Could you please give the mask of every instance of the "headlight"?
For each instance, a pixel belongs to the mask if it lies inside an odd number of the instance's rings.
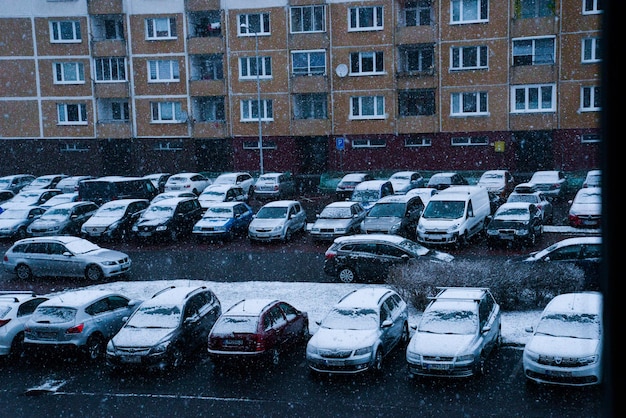
[[[318,354],[318,348],[315,346],[311,344],[308,344],[306,348],[306,354],[309,355],[314,355]]]
[[[158,231],[163,231],[167,230],[167,225],[160,225],[158,226],[157,226],[155,230]]]
[[[347,228],[337,228],[336,227],[335,232],[339,234],[343,234],[347,233]]]
[[[460,222],[455,222],[454,224],[450,226],[447,230],[447,233],[452,233],[457,232],[457,231],[460,226]]]
[[[118,264],[117,263],[116,261],[112,261],[108,260],[109,261],[102,261],[101,264],[106,266],[110,266]]]
[[[398,222],[391,226],[390,231],[391,234],[395,234],[399,231],[401,226],[401,222]]]
[[[114,354],[115,352],[115,347],[111,339],[107,344],[106,349],[107,354]]]
[[[166,352],[167,349],[170,343],[170,341],[166,341],[162,342],[153,347],[150,351],[153,354],[158,354]]]
[[[528,230],[516,230],[516,235],[528,235]]]
[[[582,366],[596,363],[598,361],[599,357],[598,355],[590,355],[592,356],[583,357],[578,359],[578,361]]]
[[[490,230],[488,228],[487,233],[489,235],[498,235],[499,231],[494,229]]]
[[[426,231],[425,230],[425,228],[422,224],[418,224],[417,229],[417,231],[422,232]]]
[[[372,352],[372,347],[370,346],[371,347],[366,347],[360,348],[354,351],[354,355],[357,356],[364,355]]]
[[[273,232],[277,232],[282,230],[283,229],[283,225],[281,224],[279,225],[278,225],[273,228]]]
[[[457,362],[473,362],[474,358],[474,355],[472,354],[465,354],[467,355],[462,355],[457,357]]]
[[[539,358],[539,355],[533,351],[529,350],[530,349],[525,349],[524,352],[524,356],[530,360],[534,362],[537,362]]]
[[[413,352],[407,350],[406,355],[407,362],[408,361],[414,363],[421,363],[422,361],[422,357],[420,354]]]

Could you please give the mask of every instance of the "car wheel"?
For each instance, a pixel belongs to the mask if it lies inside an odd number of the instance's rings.
[[[287,242],[291,240],[292,238],[292,232],[288,227],[285,233],[283,241]]]
[[[408,323],[406,321],[403,326],[403,328],[400,340],[400,344],[403,346],[404,346],[408,345],[410,338]]]
[[[16,267],[15,271],[18,278],[18,279],[23,280],[29,280],[33,278],[33,274],[31,269],[30,268],[30,267],[25,264],[20,264]]]
[[[103,279],[104,275],[101,268],[95,265],[88,265],[85,271],[85,276],[87,280],[92,281],[99,281]]]
[[[534,247],[536,244],[536,235],[534,231],[531,231],[528,240],[528,244],[530,247]]]
[[[170,230],[170,238],[171,242],[176,242],[178,239],[178,235],[175,229],[171,229],[173,230]]]
[[[458,236],[456,243],[456,247],[457,249],[461,249],[467,247],[468,243],[467,235],[464,233]]]
[[[343,268],[339,271],[338,276],[339,280],[344,283],[352,283],[356,281],[356,276],[353,270],[349,268],[345,267],[346,268]]]
[[[383,357],[382,350],[379,348],[376,352],[372,366],[372,370],[376,373],[378,373],[382,372],[383,364]]]
[[[271,364],[275,366],[279,364],[280,362],[280,353],[278,349],[274,348],[275,349],[271,349],[269,353],[269,359]]]
[[[169,364],[172,369],[180,368],[179,367],[183,364],[184,360],[184,355],[181,349],[177,347],[175,347],[171,350]]]
[[[485,364],[486,360],[484,355],[485,354],[481,352],[479,358],[479,359],[475,365],[474,370],[474,375],[479,376],[480,376],[484,375],[485,369]]]
[[[85,353],[88,359],[94,361],[99,359],[103,357],[105,352],[105,342],[103,337],[99,335],[91,335],[88,339],[85,348]]]
[[[11,344],[10,350],[7,358],[11,361],[15,361],[23,357],[24,353],[24,333],[20,331],[14,338]]]
[[[22,227],[23,228],[19,228],[16,233],[16,239],[18,240],[23,239],[27,237],[27,233],[26,229]]]

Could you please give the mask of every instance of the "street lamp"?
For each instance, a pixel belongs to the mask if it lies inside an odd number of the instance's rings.
[[[257,93],[257,100],[258,122],[258,141],[260,164],[260,175],[264,175],[264,168],[262,126],[261,103],[260,73],[260,64],[258,45],[258,32],[252,28],[247,24],[241,24],[241,28],[245,28],[248,32],[252,31],[255,35],[255,49],[256,71]]]

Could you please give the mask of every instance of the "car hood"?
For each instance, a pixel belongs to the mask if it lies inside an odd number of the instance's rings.
[[[317,219],[313,225],[313,228],[327,229],[328,228],[343,228],[347,227],[350,223],[352,219],[325,219],[319,218],[321,219]]]
[[[66,220],[58,221],[54,221],[36,220],[30,224],[31,229],[32,228],[47,228],[55,226],[61,226],[66,224],[70,221]]]
[[[122,218],[105,217],[107,218],[97,218],[91,217],[82,225],[86,228],[93,227],[106,227],[111,225],[116,222],[117,222]]]
[[[460,221],[463,218],[453,219],[448,219],[428,218],[420,217],[419,224],[425,228],[431,230],[446,230],[452,225]]]
[[[411,183],[406,181],[390,181],[392,185],[394,192],[405,192],[410,189],[411,185]]]
[[[114,345],[121,347],[140,347],[153,346],[173,333],[174,330],[170,328],[134,328],[125,326],[117,333],[113,339]]]
[[[324,328],[320,327],[316,333],[310,338],[310,344],[320,349],[337,350],[351,350],[363,347],[373,346],[378,337],[378,330],[354,330],[334,329]]]
[[[127,254],[119,251],[105,248],[100,248],[98,249],[84,254],[90,256],[97,256],[102,260],[104,259],[115,260],[124,258],[129,256]]]
[[[542,335],[534,335],[525,346],[525,350],[529,350],[537,354],[542,355],[558,357],[582,357],[596,354],[599,350],[599,341],[592,339],[586,339],[566,337],[558,337]]]
[[[272,219],[261,219],[257,218],[252,221],[251,226],[252,227],[257,228],[261,227],[262,228],[267,228],[282,225],[286,222],[286,218]]]
[[[136,224],[136,226],[140,227],[147,226],[156,226],[168,223],[169,222],[171,218],[157,218],[153,219],[140,219]]]
[[[474,339],[475,335],[442,334],[424,333],[417,332],[412,338],[406,351],[427,356],[440,356],[453,357],[462,354],[466,354],[468,348]]]
[[[388,229],[395,224],[401,222],[403,218],[397,217],[366,217],[363,222],[363,226],[365,227],[377,229]]]
[[[232,222],[232,218],[204,218],[199,221],[198,221],[196,225],[206,226],[213,227],[217,227],[226,225]]]
[[[23,224],[26,222],[24,220],[16,219],[0,219],[0,229],[5,228],[12,228],[18,225]]]

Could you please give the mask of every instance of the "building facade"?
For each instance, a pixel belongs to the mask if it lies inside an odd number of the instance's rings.
[[[70,174],[141,174],[164,171],[290,171],[301,175],[333,171],[404,169],[431,170],[484,170],[498,168],[528,172],[541,169],[588,170],[600,164],[601,0],[357,0],[23,0],[3,3],[0,18],[0,174],[62,172]]]

